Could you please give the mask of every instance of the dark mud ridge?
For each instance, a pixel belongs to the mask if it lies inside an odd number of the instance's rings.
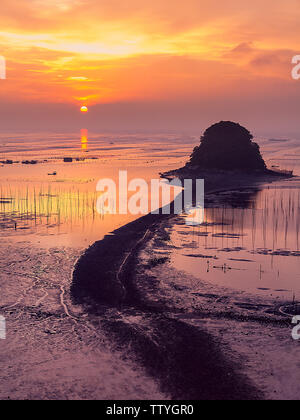
[[[129,293],[130,266],[137,251],[155,230],[161,221],[172,216],[166,215],[155,215],[149,214],[114,231],[110,234],[105,236],[103,240],[97,242],[87,249],[77,262],[74,269],[71,291],[75,303],[81,303],[88,299],[98,303],[119,306],[133,301],[133,295]]]

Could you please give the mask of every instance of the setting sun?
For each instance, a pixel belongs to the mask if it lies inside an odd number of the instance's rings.
[[[88,112],[88,108],[86,106],[82,106],[80,109],[81,112],[83,113],[87,113]]]

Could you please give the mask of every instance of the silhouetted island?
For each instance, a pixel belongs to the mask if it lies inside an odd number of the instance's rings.
[[[213,125],[207,129],[201,139],[200,145],[194,148],[193,152],[187,166],[193,167],[194,166],[203,169],[239,170],[255,170],[262,171],[266,170],[266,165],[261,155],[259,145],[252,141],[253,137],[251,133],[245,128],[240,125],[240,124],[228,121],[222,121]]]
[[[238,172],[241,183],[250,182],[267,182],[277,178],[288,178],[293,177],[293,171],[285,170],[277,168],[268,169],[266,164],[261,154],[259,145],[253,141],[253,136],[246,128],[237,123],[229,121],[221,121],[208,128],[200,138],[200,145],[194,148],[189,160],[184,167],[159,174],[162,178],[171,179],[175,177],[195,179],[201,177],[205,179],[206,184],[218,185],[224,187],[227,179],[229,185],[235,180],[231,177],[235,177]]]

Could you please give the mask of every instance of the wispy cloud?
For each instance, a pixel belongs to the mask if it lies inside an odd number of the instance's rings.
[[[251,1],[230,0],[223,2],[216,0],[169,0],[127,0],[101,0],[2,0],[0,20],[0,55],[5,55],[7,61],[8,79],[1,85],[0,98],[12,102],[40,102],[74,104],[86,102],[90,105],[136,101],[188,101],[192,102],[214,100],[219,104],[226,102],[228,96],[235,99],[242,91],[244,100],[251,99],[263,89],[273,94],[281,89],[284,82],[286,91],[293,88],[290,78],[290,56],[300,52],[300,32],[298,28],[300,16],[299,0],[290,0],[288,8],[281,0]]]

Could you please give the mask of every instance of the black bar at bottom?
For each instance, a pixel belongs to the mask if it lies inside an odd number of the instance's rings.
[[[199,418],[200,413],[200,403],[196,401],[142,401],[132,401],[99,401],[101,414],[108,418],[119,416],[124,418],[137,419],[172,417],[176,416],[178,418]]]

